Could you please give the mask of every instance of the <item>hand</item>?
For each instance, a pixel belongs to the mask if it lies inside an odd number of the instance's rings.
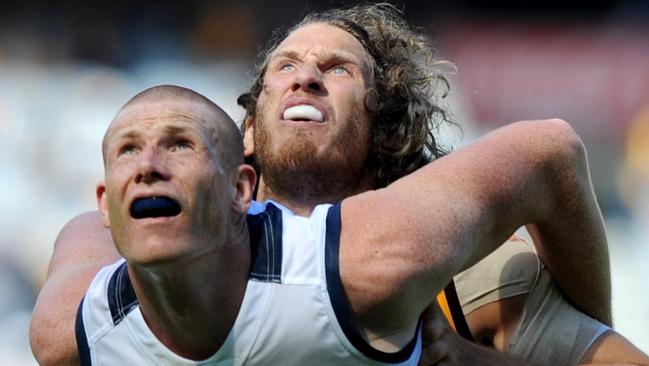
[[[432,303],[422,315],[423,322],[422,353],[418,366],[427,366],[436,365],[440,366],[460,364],[457,353],[461,353],[459,341],[461,337],[452,330],[448,322],[436,303]]]
[[[517,366],[530,365],[525,361],[514,357],[479,345],[468,341],[453,331],[436,303],[429,306],[422,316],[423,321],[422,354],[418,366],[433,366],[470,365]]]

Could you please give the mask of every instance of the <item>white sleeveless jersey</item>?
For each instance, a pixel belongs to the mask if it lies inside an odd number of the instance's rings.
[[[77,343],[82,365],[386,365],[416,365],[421,353],[421,323],[411,342],[397,353],[385,353],[372,348],[360,335],[353,324],[339,274],[340,205],[318,205],[309,218],[297,216],[277,202],[266,202],[262,204],[255,203],[249,212],[248,221],[251,237],[252,264],[244,299],[235,323],[222,347],[212,356],[202,361],[194,361],[178,356],[159,342],[144,321],[123,260],[102,269],[93,280],[77,314]]]

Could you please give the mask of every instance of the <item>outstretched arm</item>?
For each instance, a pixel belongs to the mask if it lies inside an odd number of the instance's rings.
[[[368,328],[382,321],[375,315],[363,320],[377,297],[391,299],[380,304],[380,308],[409,316],[386,316],[383,321],[384,330],[402,329],[402,320],[414,324],[418,315],[432,299],[432,291],[441,289],[452,275],[473,264],[500,245],[520,226],[533,223],[543,232],[544,240],[540,243],[546,258],[561,258],[566,251],[576,250],[583,254],[606,244],[602,218],[592,190],[583,144],[568,124],[560,120],[519,122],[494,131],[476,142],[434,162],[412,174],[397,181],[386,189],[362,194],[344,201],[342,208],[343,227],[341,247],[341,273],[343,281],[362,285],[346,287],[353,311]],[[576,227],[582,232],[578,237],[571,234]],[[370,289],[369,284],[381,284]],[[356,270],[361,262],[363,270]],[[350,226],[355,230],[343,230]]]
[[[32,351],[40,365],[63,365],[78,364],[78,358],[74,332],[76,311],[80,302],[92,279],[99,269],[119,258],[109,231],[103,226],[99,212],[90,212],[79,215],[68,222],[59,234],[54,245],[54,252],[49,265],[46,281],[38,297],[30,325],[30,342]]]

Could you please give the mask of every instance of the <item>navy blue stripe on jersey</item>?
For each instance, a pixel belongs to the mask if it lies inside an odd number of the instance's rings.
[[[89,349],[83,321],[83,317],[82,310],[85,297],[84,297],[81,302],[78,308],[77,313],[75,325],[75,335],[79,358],[80,358],[80,366],[90,366],[91,364],[90,352]]]
[[[250,235],[251,249],[251,263],[250,278],[260,281],[269,282],[281,283],[282,261],[282,234],[283,230],[282,221],[282,214],[281,210],[269,202],[266,205],[265,211],[258,214],[247,216],[248,226]]]
[[[114,325],[119,324],[131,310],[135,309],[139,305],[128,273],[126,261],[114,272],[109,281],[107,293],[108,302],[112,318]]]
[[[329,208],[326,221],[325,254],[325,260],[327,288],[337,320],[346,337],[354,347],[368,357],[377,361],[387,363],[398,363],[408,360],[415,348],[421,325],[420,321],[418,329],[413,338],[402,350],[394,353],[389,353],[378,350],[374,348],[364,340],[354,325],[347,299],[340,276],[339,267],[339,254],[341,226],[340,202]]]
[[[449,308],[457,333],[469,341],[474,342],[474,339],[462,310],[462,309],[453,279],[451,279],[450,283],[443,289]]]

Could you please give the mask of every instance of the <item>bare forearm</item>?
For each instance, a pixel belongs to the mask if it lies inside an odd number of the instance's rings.
[[[585,147],[573,129],[566,123],[560,120],[517,124],[509,131],[497,132],[497,137],[505,135],[507,143],[503,148],[517,153],[506,164],[511,168],[500,168],[506,181],[489,180],[507,187],[504,198],[496,202],[511,202],[512,210],[496,205],[489,209],[490,214],[523,219],[534,239],[541,257],[569,300],[579,309],[606,324],[611,325],[611,297],[610,268],[604,223],[592,186]],[[496,230],[506,227],[508,219],[496,224]]]
[[[578,245],[568,245],[560,246],[554,251],[539,247],[539,254],[547,265],[553,277],[566,296],[575,307],[592,317],[607,325],[612,326],[610,267],[606,241],[602,234],[602,238],[583,238]],[[534,239],[535,244],[550,239],[538,233],[538,228],[532,228],[528,226],[528,230]]]
[[[527,228],[537,245],[541,257],[547,265],[549,270],[569,300],[580,310],[607,325],[612,326],[610,267],[605,229],[600,210],[594,194],[590,178],[585,148],[581,144],[571,156],[573,158],[555,166],[555,175],[562,178],[555,183],[557,195],[556,199],[557,203],[554,212],[550,213],[551,218],[539,223],[528,225]],[[553,220],[554,214],[566,218],[562,220]]]

